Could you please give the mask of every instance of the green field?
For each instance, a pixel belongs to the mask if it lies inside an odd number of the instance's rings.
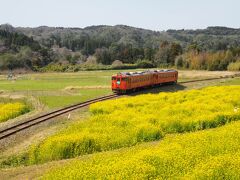
[[[28,98],[33,97],[48,108],[57,108],[65,106],[71,104],[84,101],[93,98],[111,93],[111,76],[120,70],[111,70],[109,71],[86,71],[74,73],[45,73],[27,74],[17,75],[15,80],[7,80],[6,75],[0,75],[0,94],[3,90],[3,93],[9,95],[22,95]],[[219,77],[220,74],[228,73],[230,72],[217,73],[213,73],[205,71],[199,71],[195,72],[187,71],[180,71],[179,76],[179,82],[187,80],[206,78],[211,77]],[[132,70],[123,70],[126,71],[134,71]],[[142,71],[140,70],[133,70],[136,71]]]
[[[49,108],[53,108],[62,107],[71,104],[84,101],[93,98],[111,93],[110,85],[111,81],[111,75],[116,72],[112,71],[108,71],[104,72],[99,71],[93,72],[66,73],[57,73],[39,74],[35,74],[19,75],[16,80],[7,80],[5,76],[0,76],[0,90],[7,94],[23,95],[27,97],[33,96],[34,97]]]

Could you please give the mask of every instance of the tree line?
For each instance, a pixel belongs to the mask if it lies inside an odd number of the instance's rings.
[[[202,30],[169,30],[166,32],[158,32],[125,26],[94,26],[83,29],[77,28],[52,28],[48,27],[30,28],[14,28],[9,25],[0,26],[0,69],[6,69],[25,68],[33,70],[37,70],[49,65],[70,65],[91,64],[112,65],[117,60],[125,64],[138,65],[135,67],[174,67],[188,69],[225,70],[229,69],[229,65],[235,69],[239,61],[240,51],[240,30],[221,27],[212,27]]]

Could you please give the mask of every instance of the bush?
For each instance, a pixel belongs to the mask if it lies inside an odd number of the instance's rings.
[[[182,56],[179,56],[175,58],[175,65],[178,69],[179,68],[183,67],[183,60]]]
[[[137,65],[133,64],[124,64],[121,66],[111,66],[111,69],[115,70],[120,69],[134,69],[138,68]]]
[[[123,62],[119,60],[115,60],[112,64],[112,68],[113,67],[123,66]]]
[[[136,65],[137,63],[137,67],[142,68],[151,68],[156,67],[151,61],[145,60],[141,60],[137,61]]]
[[[240,71],[240,59],[239,61],[232,63],[229,64],[227,68],[229,72],[230,71]]]
[[[79,65],[61,64],[50,64],[42,68],[39,68],[38,71],[43,72],[69,72],[86,71],[102,70],[106,70],[129,69],[134,69],[138,68],[138,66],[134,64],[123,64],[118,66],[98,64],[96,64],[84,63]]]
[[[234,57],[230,51],[207,52],[200,52],[198,53],[190,51],[180,56],[175,59],[175,65],[176,67],[180,67],[192,69],[201,70],[208,70],[212,71],[219,70],[227,70],[227,68],[228,64],[236,59],[236,57]]]

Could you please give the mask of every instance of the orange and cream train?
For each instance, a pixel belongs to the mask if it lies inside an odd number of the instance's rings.
[[[135,72],[123,72],[112,76],[112,91],[117,93],[120,94],[124,94],[130,92],[135,91],[139,89],[148,87],[152,87],[166,83],[176,83],[178,79],[178,71],[174,70],[147,70],[149,71]]]

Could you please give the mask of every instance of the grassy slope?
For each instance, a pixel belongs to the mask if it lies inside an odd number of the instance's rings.
[[[224,86],[220,87],[211,87],[200,90],[182,91],[171,93],[161,93],[157,95],[143,95],[130,98],[130,97],[96,103],[90,106],[92,115],[89,120],[74,124],[68,128],[47,139],[40,144],[33,148],[30,154],[30,162],[35,163],[44,162],[52,160],[70,158],[85,154],[90,154],[96,152],[115,149],[122,147],[132,146],[142,142],[158,140],[164,137],[165,134],[174,133],[180,133],[217,127],[236,120],[240,119],[240,112],[234,112],[234,108],[240,107],[240,93],[240,86]]]
[[[235,122],[222,127],[202,131],[183,134],[175,134],[167,136],[161,141],[140,144],[130,148],[123,148],[115,151],[111,151],[82,156],[82,157],[69,160],[55,161],[46,164],[0,170],[1,177],[4,179],[31,179],[44,176],[44,179],[78,179],[85,178],[92,179],[93,177],[113,179],[111,177],[117,177],[120,179],[127,178],[125,179],[154,178],[167,179],[175,177],[183,177],[186,179],[235,179],[239,179],[240,155],[240,135],[239,137],[240,122]]]
[[[172,178],[203,179],[209,178],[212,179],[239,179],[240,155],[240,122],[236,122],[225,126],[210,130],[201,131],[199,132],[168,136],[161,141],[151,144],[150,143],[126,149],[116,151],[97,154],[81,159],[71,160],[66,164],[59,168],[55,168],[46,174],[43,179],[75,179],[79,178],[88,179],[112,179],[113,177],[117,179],[144,179],[154,178],[167,179]]]
[[[80,177],[97,178],[109,178],[113,177],[126,178],[137,178],[141,177],[146,178],[164,178],[183,177],[189,179],[224,178],[229,179],[239,179],[240,177],[238,171],[240,164],[240,138],[239,134],[240,124],[239,122],[235,122],[220,128],[192,133],[189,133],[181,135],[173,135],[165,137],[160,143],[148,143],[131,148],[127,148],[113,152],[100,153],[100,154],[88,156],[85,158],[78,160],[70,160],[67,165],[63,165],[59,168],[54,168],[43,177],[50,180],[51,178],[58,179],[66,178],[70,179]],[[240,79],[233,79],[233,80],[221,82],[219,85],[240,85]]]

